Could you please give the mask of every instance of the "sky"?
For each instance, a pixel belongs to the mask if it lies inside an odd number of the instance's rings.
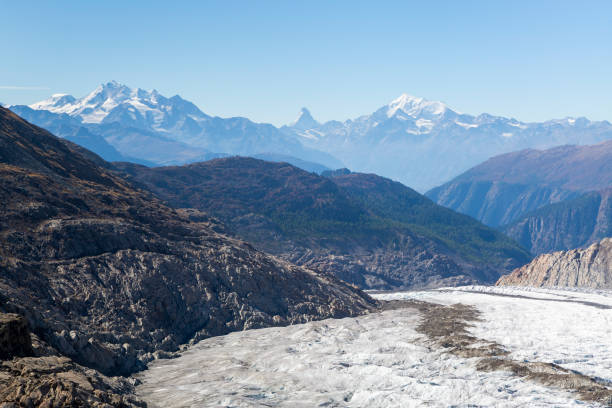
[[[0,102],[7,104],[28,104],[58,93],[68,93],[80,98],[100,84],[114,79],[131,87],[157,90],[168,97],[177,94],[199,106],[205,113],[224,117],[239,116],[280,125],[293,121],[302,106],[309,108],[316,120],[344,120],[372,112],[403,93],[442,101],[460,112],[475,114],[485,112],[531,122],[569,116],[612,121],[612,2],[608,1],[374,1],[142,1],[0,1],[0,34],[3,38],[0,65]]]

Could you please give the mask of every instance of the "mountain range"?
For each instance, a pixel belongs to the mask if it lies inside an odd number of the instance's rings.
[[[612,124],[606,121],[594,122],[584,118],[568,118],[537,123],[529,123],[484,113],[476,116],[461,113],[442,103],[404,94],[370,114],[344,121],[317,122],[306,108],[302,109],[297,119],[289,125],[277,128],[269,124],[256,123],[244,118],[219,118],[204,113],[192,103],[177,96],[167,98],[157,92],[131,88],[113,81],[102,85],[81,99],[66,94],[56,94],[46,100],[26,106],[11,106],[12,110],[34,123],[52,130],[62,137],[71,137],[81,127],[102,138],[129,161],[162,165],[183,164],[220,156],[270,154],[287,156],[333,168],[348,167],[355,171],[375,173],[401,182],[422,192],[446,182],[471,167],[495,155],[527,148],[543,148],[568,144],[593,144],[612,138]],[[93,149],[105,158],[111,158]],[[43,118],[39,112],[47,112]],[[95,147],[93,139],[89,146]]]
[[[334,168],[342,166],[341,162],[325,153],[304,147],[298,140],[283,133],[272,125],[255,123],[245,118],[222,118],[207,115],[190,102],[177,95],[167,98],[153,90],[133,89],[112,81],[98,87],[86,96],[79,98],[64,94],[55,94],[46,100],[26,106],[12,106],[11,110],[33,123],[47,128],[61,137],[70,137],[76,129],[85,128],[90,133],[101,137],[124,156],[140,161],[158,164],[177,164],[200,161],[215,157],[233,155],[277,154],[294,157]]]
[[[458,113],[442,103],[403,95],[370,115],[343,122],[318,123],[305,107],[295,122],[281,128],[240,118],[219,118],[205,114],[189,101],[109,82],[81,99],[64,94],[27,106],[0,107],[0,301],[0,400],[23,406],[146,406],[132,394],[134,382],[121,378],[143,369],[152,359],[175,356],[177,350],[202,339],[236,331],[358,315],[400,305],[375,300],[361,289],[394,290],[497,282],[502,285],[610,287],[610,263],[612,224],[612,143],[609,123],[575,119],[529,124],[490,115],[471,116]],[[522,150],[492,158],[424,195],[392,178],[405,180],[421,190],[491,152],[527,145],[546,145],[574,139],[599,144]],[[536,253],[584,246],[590,247],[532,257],[526,248]],[[344,163],[361,170],[376,170],[393,178],[341,168]],[[16,112],[43,126],[46,130],[19,117]],[[421,313],[425,310],[407,308],[405,313]]]
[[[306,146],[332,154],[353,170],[379,174],[399,181],[419,191],[426,191],[449,180],[475,165],[493,156],[526,148],[544,148],[569,144],[593,144],[612,138],[612,124],[606,121],[593,122],[585,118],[569,118],[538,123],[528,123],[503,117],[486,114],[474,116],[457,112],[443,103],[404,94],[372,113],[352,120],[317,123],[306,109],[302,110],[297,120],[291,125],[281,128],[285,133],[294,135]]]
[[[468,217],[439,206],[415,191],[399,183],[373,174],[353,173],[347,170],[323,173],[326,177],[304,171],[285,163],[273,163],[249,158],[233,157],[180,166],[149,168],[131,163],[113,163],[114,168],[120,170],[130,182],[150,191],[175,208],[195,208],[220,219],[231,232],[250,242],[258,248],[294,263],[323,272],[331,272],[341,279],[365,289],[391,289],[493,282],[501,275],[529,261],[530,254],[502,234]]]

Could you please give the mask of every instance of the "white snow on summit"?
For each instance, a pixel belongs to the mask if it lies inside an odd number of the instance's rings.
[[[455,121],[455,125],[456,124],[466,129],[475,128],[476,128],[480,125],[476,124],[474,124],[464,123],[459,121]]]
[[[442,115],[448,108],[448,106],[441,102],[435,101],[429,101],[424,98],[412,96],[404,93],[387,105],[387,117],[391,118],[399,112],[402,112],[412,117],[416,117],[424,114],[429,115]]]
[[[37,110],[45,110],[54,111],[57,113],[63,113],[61,107],[74,103],[77,100],[71,95],[61,93],[57,93],[52,95],[51,97],[43,101],[38,102],[31,105],[30,104],[30,108]]]
[[[122,109],[131,119],[136,120],[140,117],[147,118],[154,126],[162,123],[172,105],[170,99],[163,97],[155,90],[149,91],[138,88],[134,89],[114,81],[101,85],[84,97],[77,99],[70,95],[56,94],[46,100],[29,105],[30,108],[37,110],[47,110],[54,113],[64,113],[74,117],[78,117],[83,123],[100,123],[117,108]],[[205,115],[198,115],[198,119],[203,119]]]

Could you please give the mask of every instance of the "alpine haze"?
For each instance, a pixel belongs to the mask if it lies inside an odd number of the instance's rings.
[[[12,110],[38,125],[53,129],[59,136],[68,137],[76,131],[64,131],[70,118],[90,132],[103,137],[107,143],[131,161],[161,165],[183,164],[231,155],[254,156],[258,154],[272,154],[288,156],[332,168],[347,167],[354,171],[374,173],[393,179],[422,192],[446,182],[471,167],[493,156],[527,148],[539,149],[568,144],[593,144],[612,138],[612,124],[606,121],[593,122],[585,118],[569,118],[532,123],[484,113],[476,116],[460,113],[442,102],[403,94],[372,113],[349,120],[320,123],[303,107],[296,120],[289,125],[278,128],[270,124],[258,123],[242,117],[222,118],[206,114],[193,104],[177,95],[169,98],[154,90],[135,89],[111,80],[80,99],[62,93],[28,106],[11,106]],[[38,112],[49,112],[42,121]]]
[[[281,128],[286,133],[296,136],[305,146],[326,152],[338,158],[348,167],[356,171],[371,172],[391,178],[422,192],[448,181],[473,166],[495,155],[527,148],[539,149],[568,144],[593,144],[612,138],[612,124],[606,121],[593,122],[585,118],[568,118],[536,123],[522,122],[516,119],[490,115],[485,113],[476,116],[461,113],[438,101],[403,94],[371,114],[342,122],[334,121],[319,124],[313,119],[303,120],[304,109],[297,123]]]
[[[27,106],[11,106],[12,110],[37,125],[51,127],[61,137],[67,137],[70,133],[62,130],[70,125],[71,132],[76,124],[103,138],[122,154],[146,162],[167,165],[200,161],[230,155],[280,154],[294,157],[333,168],[342,167],[342,163],[328,154],[305,147],[296,139],[286,135],[270,124],[259,124],[242,117],[224,118],[207,115],[192,103],[176,95],[168,98],[153,90],[134,89],[113,80],[99,86],[86,96],[79,98],[64,94],[56,94],[47,99]],[[43,121],[39,112],[48,112]]]

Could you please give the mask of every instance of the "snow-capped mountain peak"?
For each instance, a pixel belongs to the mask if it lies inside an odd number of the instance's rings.
[[[130,97],[134,92],[130,88],[115,81],[111,81],[98,87],[88,95],[82,99],[82,103],[88,105],[92,105],[105,104],[109,105],[113,104],[115,105],[124,101]]]
[[[311,129],[319,126],[321,124],[315,120],[307,108],[303,107],[300,112],[296,120],[289,125],[295,129],[302,130]]]
[[[132,121],[137,127],[149,127],[155,129],[159,128],[160,124],[168,121],[168,115],[179,112],[189,115],[193,120],[204,120],[208,117],[192,104],[177,96],[170,98],[164,97],[156,90],[133,89],[116,81],[111,81],[100,85],[89,94],[81,98],[77,99],[70,95],[56,94],[46,100],[32,104],[30,108],[37,110],[46,110],[56,113],[65,113],[79,119],[84,123],[91,123],[95,124],[104,122],[125,121]]]
[[[386,114],[389,119],[399,113],[404,113],[411,117],[424,116],[438,116],[443,114],[449,109],[448,106],[441,102],[435,101],[430,101],[424,98],[412,96],[405,93],[389,103],[386,107]]]
[[[118,105],[128,99],[132,92],[129,87],[122,85],[115,81],[100,85],[85,97],[78,99],[70,95],[62,94],[56,94],[45,100],[29,105],[30,108],[37,110],[47,110],[56,113],[65,113],[74,116],[78,116],[83,122],[90,123],[100,123],[109,112]]]

